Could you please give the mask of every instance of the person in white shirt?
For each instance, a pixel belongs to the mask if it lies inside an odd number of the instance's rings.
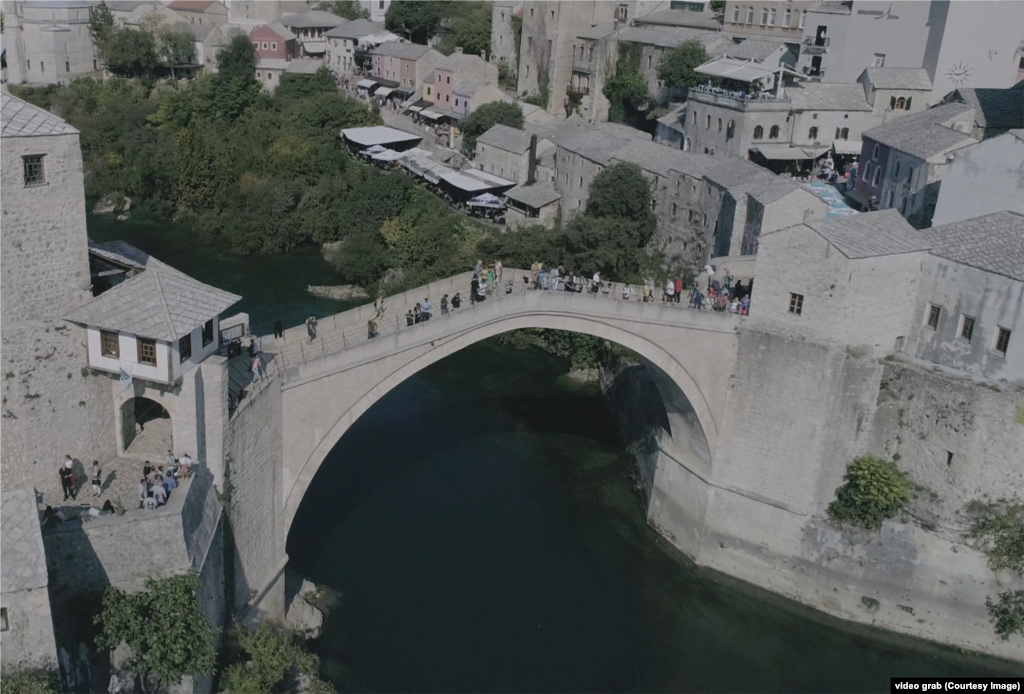
[[[187,478],[191,476],[191,467],[193,462],[187,452],[179,458],[179,463],[181,467],[183,477]]]
[[[669,302],[673,301],[675,290],[674,283],[672,279],[668,279],[666,283],[664,293],[664,301]]]

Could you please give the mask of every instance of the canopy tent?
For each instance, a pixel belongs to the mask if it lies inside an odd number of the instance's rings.
[[[380,97],[385,97],[391,94],[395,89],[388,87],[381,87],[375,92],[375,96]]]
[[[438,183],[440,180],[440,175],[451,170],[442,165],[432,161],[422,156],[414,155],[410,149],[398,162],[412,173],[432,183]]]
[[[488,193],[483,193],[467,201],[467,205],[490,208],[499,209],[505,206],[503,199],[495,195]]]
[[[812,160],[824,155],[831,149],[827,147],[819,147],[807,146],[803,147],[784,145],[761,145],[750,148],[768,160]]]
[[[442,117],[442,115],[436,112],[429,109],[424,109],[421,113],[422,116],[428,119],[432,120],[436,120]]]
[[[862,141],[853,141],[837,140],[833,142],[833,148],[836,153],[842,155],[859,155],[862,149]]]
[[[376,161],[396,161],[400,159],[404,156],[404,153],[388,149],[383,149],[383,151],[373,154],[372,159]]]
[[[375,144],[370,147],[365,149],[361,151],[361,154],[368,155],[375,155],[383,152],[390,151],[384,147],[378,144]]]
[[[483,191],[494,187],[482,181],[453,171],[453,172],[441,174],[439,178],[454,187],[462,191],[469,192]]]
[[[432,152],[422,149],[418,147],[414,147],[404,152],[404,154],[413,155],[428,158],[433,156]]]
[[[363,79],[356,84],[357,88],[370,89],[377,85],[376,81],[368,79]]]
[[[340,133],[348,145],[363,149],[377,145],[387,146],[393,149],[402,150],[418,145],[422,139],[422,136],[383,126],[373,126],[343,129]]]
[[[764,80],[780,70],[779,66],[774,68],[751,61],[729,58],[720,58],[708,62],[694,69],[695,72],[715,77],[724,78],[745,82],[752,82],[756,80]]]

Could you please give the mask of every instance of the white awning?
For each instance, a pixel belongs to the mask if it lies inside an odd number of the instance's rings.
[[[825,154],[829,148],[825,147],[791,147],[787,145],[760,145],[751,149],[753,149],[769,160],[806,160],[815,159]]]
[[[439,175],[440,179],[462,190],[472,192],[485,190],[494,187],[477,179],[454,172]]]
[[[395,161],[403,157],[404,153],[395,151],[388,149],[384,149],[384,150],[373,155],[372,159],[376,161]]]
[[[370,89],[378,83],[375,80],[364,79],[360,81],[355,85],[359,88]]]
[[[421,111],[421,115],[426,118],[433,120],[439,119],[441,116],[441,114],[428,109]]]
[[[396,143],[407,143],[418,144],[423,138],[419,135],[411,134],[403,131],[383,126],[372,126],[343,129],[341,133],[345,140],[362,148],[366,148],[375,145],[388,145]]]
[[[779,71],[778,67],[773,68],[751,61],[729,58],[720,58],[708,62],[694,69],[694,71],[702,74],[746,82],[752,82],[756,80],[762,80]]]
[[[833,142],[833,147],[837,154],[854,155],[859,155],[862,150],[862,141],[853,141],[837,140]]]
[[[376,91],[374,95],[378,97],[390,95],[394,90],[393,88],[385,87],[381,87]]]
[[[464,169],[460,172],[465,175],[469,176],[490,184],[490,187],[511,186],[516,185],[515,181],[512,181],[490,174],[478,169]]]
[[[423,108],[418,106],[411,106],[407,109],[412,112],[419,112],[423,110]]]

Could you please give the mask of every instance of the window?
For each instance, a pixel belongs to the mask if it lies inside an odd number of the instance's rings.
[[[138,359],[139,363],[153,366],[157,366],[156,345],[156,341],[151,339],[137,338],[138,354]]]
[[[687,137],[685,140],[684,145],[684,151],[690,151],[691,149],[691,138]]]
[[[889,110],[895,110],[896,108],[896,97],[894,96],[890,98]]]
[[[735,126],[735,122],[732,120],[730,120],[727,126],[726,133],[727,139],[731,139],[734,135]]]
[[[204,348],[214,340],[214,325],[212,319],[205,323],[202,329],[202,344]]]
[[[876,53],[874,56],[874,67],[884,67],[885,59],[885,54],[880,54]]]
[[[71,62],[67,61],[65,63],[65,71],[68,73],[70,73],[70,63]]]
[[[768,8],[763,8],[762,10],[760,24],[763,26],[767,24],[768,16],[769,12]]]
[[[906,214],[907,202],[907,198],[904,194],[901,199],[900,206],[900,213],[904,215]]]
[[[31,70],[31,61],[29,60],[26,61],[27,70]]]
[[[802,29],[805,27],[806,19],[806,14],[807,14],[806,10],[802,10],[800,14],[798,28]]]
[[[677,215],[677,204],[673,202],[672,207],[672,215],[674,219]]]
[[[877,161],[879,152],[879,147],[876,143],[872,150],[872,155],[871,157],[873,161]]]
[[[530,8],[530,16],[533,17],[534,15],[534,8]]]
[[[933,304],[929,304],[929,309],[928,311],[926,325],[933,330],[937,329],[941,312],[941,307]]]
[[[94,71],[98,69],[98,62],[95,58],[93,61],[93,69]]]
[[[833,138],[837,140],[840,139],[840,129],[841,128],[837,127],[835,133],[835,137]]]
[[[450,84],[450,75],[447,75],[446,78],[446,84]]]
[[[754,22],[754,7],[748,7],[746,21],[746,23],[751,24]]]
[[[780,130],[778,125],[773,125],[769,132],[769,139],[778,139]]]
[[[849,128],[842,128],[841,132],[840,133],[840,138],[843,140],[848,140],[849,134]]]
[[[692,115],[692,121],[695,126],[697,123],[697,114],[695,110]]]
[[[907,178],[909,185],[910,191],[912,192],[914,187],[914,183],[913,178],[914,174],[914,170],[913,166],[909,166],[907,173]]]
[[[753,139],[758,140],[763,139],[763,127],[759,125],[754,128]]]
[[[793,293],[789,293],[789,298],[790,296],[788,312],[797,315],[802,315],[802,308],[804,297],[804,295]]]
[[[732,19],[732,23],[738,23],[739,21],[740,8],[737,6],[733,8]]]
[[[789,28],[791,24],[791,20],[792,12],[790,9],[786,9],[784,13],[783,20],[783,28]]]
[[[8,608],[0,608],[0,631],[6,631],[9,629],[8,614]]]
[[[905,110],[906,106],[905,105],[905,99],[901,96],[897,101],[896,106],[897,110]]]
[[[42,185],[46,184],[43,160],[44,155],[29,155],[23,157],[24,186],[32,186]]]
[[[1008,350],[1008,345],[1011,334],[1011,330],[1000,327],[997,327],[995,338],[995,343],[994,348],[996,352],[1005,355]]]
[[[448,102],[450,101],[450,95],[446,94],[445,97],[445,101]]]
[[[459,100],[457,97],[455,100],[455,105],[458,106],[459,106]]]
[[[889,190],[886,198],[886,202],[884,206],[887,209],[892,207],[894,198],[894,190]]]
[[[722,132],[723,122],[721,118],[720,117],[717,122],[717,128],[718,132]]]
[[[706,117],[706,129],[710,129],[711,125],[711,116],[709,113]]]
[[[556,11],[552,10],[550,12],[550,18],[553,19],[555,18],[555,12]]]
[[[653,57],[654,56],[649,55],[647,59],[647,67],[650,68],[652,67]]]
[[[262,43],[262,49],[264,50],[268,49],[268,42],[264,41]]]
[[[582,175],[579,179],[579,187],[582,188],[583,186],[583,179]]]
[[[623,22],[627,21],[628,17],[628,5],[624,4],[619,4],[616,9],[615,15],[617,20]]]
[[[808,134],[808,139],[812,141],[817,140],[818,136],[818,127],[810,127]]]
[[[532,50],[533,48],[533,38],[531,37],[527,37],[527,46],[528,50]],[[531,15],[532,13],[532,8],[531,10]]]
[[[278,46],[277,42],[271,42],[271,50],[277,51]]]
[[[768,25],[770,26],[774,26],[776,21],[776,8],[771,8],[769,12]]]
[[[872,181],[871,185],[876,188],[878,185],[881,169],[881,167],[875,167],[874,173],[872,177]]]
[[[900,162],[897,160],[894,165],[893,176],[894,180],[898,177],[900,170]]]
[[[870,162],[866,162],[864,165],[863,176],[863,180],[867,180],[868,179],[871,168]]]
[[[973,332],[975,323],[975,319],[962,313],[961,318],[959,334],[960,338],[970,342],[973,336]]]
[[[179,348],[180,362],[183,363],[192,357],[192,335],[190,334],[179,339]]]
[[[912,97],[907,97],[905,105],[905,110],[910,110],[911,107]]]
[[[40,61],[40,70],[41,72],[45,72],[45,63],[44,61]]]
[[[257,71],[256,74],[257,79],[261,79],[262,77],[262,73],[259,71]]]
[[[119,338],[118,333],[107,331],[100,331],[101,355],[105,357],[119,358]]]

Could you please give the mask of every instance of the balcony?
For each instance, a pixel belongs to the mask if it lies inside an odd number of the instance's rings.
[[[816,46],[823,47],[827,48],[830,44],[830,38],[828,37],[817,38],[813,37],[805,37],[803,41],[803,46]]]
[[[590,88],[587,86],[576,84],[569,84],[566,89],[567,96],[586,96],[590,94]]]
[[[583,58],[574,57],[572,69],[573,73],[588,74],[592,74],[592,69],[590,65],[590,61]]]
[[[715,104],[730,107],[744,109],[751,105],[762,104],[782,104],[790,101],[787,96],[778,96],[769,92],[749,92],[723,89],[706,84],[689,88],[688,97],[704,103]]]

